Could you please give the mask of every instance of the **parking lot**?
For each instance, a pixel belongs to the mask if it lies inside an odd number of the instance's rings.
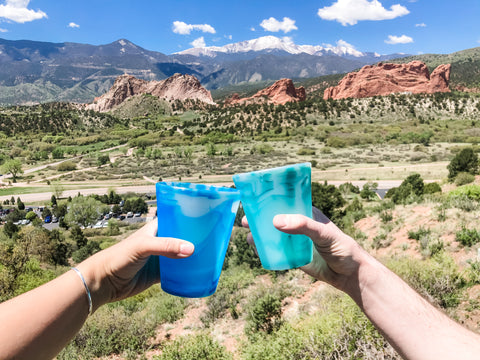
[[[148,215],[134,214],[123,214],[116,217],[108,216],[108,215],[103,218],[98,220],[96,224],[89,227],[94,228],[103,228],[107,227],[110,219],[114,219],[128,224],[143,223],[147,221],[147,219],[152,219]],[[59,229],[59,219],[53,216],[49,216],[46,223],[42,216],[43,207],[30,206],[26,208],[31,208],[35,213],[43,222],[42,226],[48,230]],[[24,219],[14,223],[19,226],[25,226],[31,224],[31,222]],[[3,214],[2,217],[6,217],[6,214]]]

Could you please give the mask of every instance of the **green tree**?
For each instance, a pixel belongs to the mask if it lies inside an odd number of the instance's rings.
[[[87,244],[87,239],[78,225],[75,225],[71,227],[70,234],[72,240],[76,243],[77,247],[77,249],[79,249],[83,247]]]
[[[13,221],[9,220],[8,220],[3,227],[3,231],[7,237],[11,238],[17,233],[19,229],[18,226],[13,223]]]
[[[333,185],[328,185],[326,181],[324,184],[322,184],[316,182],[312,182],[312,204],[324,213],[328,218],[333,219],[337,218],[339,216],[338,209],[342,207],[346,203],[339,189]]]
[[[17,208],[20,210],[25,210],[25,205],[21,200],[19,197],[17,200]]]
[[[478,170],[479,166],[478,161],[478,156],[470,146],[461,150],[451,161],[447,167],[449,172],[448,177],[449,181],[453,181],[459,172],[464,172],[474,175],[478,174]]]
[[[18,175],[23,174],[22,165],[22,163],[18,160],[12,159],[14,160],[7,160],[2,166],[2,170],[3,172],[8,174],[9,172],[12,176],[14,184],[17,180]]]
[[[65,189],[63,185],[60,182],[56,181],[57,182],[53,182],[50,186],[52,193],[55,197],[56,199],[60,199],[62,196]]]
[[[101,202],[97,200],[92,197],[80,196],[76,196],[72,201],[70,205],[70,209],[65,217],[65,221],[73,225],[76,224],[80,225],[86,228],[87,227],[94,224],[97,220],[99,214],[103,212],[102,209],[106,207]]]
[[[71,248],[66,244],[64,234],[57,229],[53,229],[49,235],[50,240],[54,246],[51,258],[54,265],[60,265],[67,266],[69,265],[68,260],[71,254]]]
[[[97,166],[101,166],[106,164],[110,162],[110,158],[108,154],[106,155],[99,155],[97,159]]]

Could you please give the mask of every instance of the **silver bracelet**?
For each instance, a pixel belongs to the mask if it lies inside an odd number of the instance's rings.
[[[75,267],[70,268],[75,271],[78,275],[83,283],[83,284],[85,288],[88,300],[88,316],[91,315],[92,311],[92,300],[90,291],[82,274],[79,269],[78,269]]]

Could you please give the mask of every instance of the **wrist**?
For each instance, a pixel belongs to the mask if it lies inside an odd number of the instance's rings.
[[[93,256],[80,263],[76,267],[82,274],[84,278],[86,285],[90,291],[90,295],[92,304],[92,313],[96,311],[100,307],[105,304],[109,302],[112,297],[110,293],[106,274],[98,270],[104,267],[99,267],[94,264],[95,260]]]
[[[376,280],[383,267],[383,265],[366,251],[357,244],[359,250],[352,253],[355,253],[352,257],[354,262],[357,264],[356,270],[348,278],[341,290],[351,297],[357,304],[361,306],[363,294],[365,293]]]

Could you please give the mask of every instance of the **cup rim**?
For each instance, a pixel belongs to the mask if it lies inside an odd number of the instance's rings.
[[[237,190],[239,189],[213,185],[199,183],[177,182],[164,181],[155,183],[157,188],[172,189],[175,191],[180,192],[184,194],[202,196],[211,195],[212,193],[219,194],[226,196],[239,196],[241,191]]]
[[[260,174],[276,172],[283,172],[285,169],[290,168],[296,168],[302,166],[307,166],[311,168],[311,163],[309,162],[304,162],[302,163],[298,163],[286,165],[279,167],[270,168],[266,169],[262,169],[254,171],[240,173],[233,175],[233,179],[238,178],[242,176],[253,174]]]

